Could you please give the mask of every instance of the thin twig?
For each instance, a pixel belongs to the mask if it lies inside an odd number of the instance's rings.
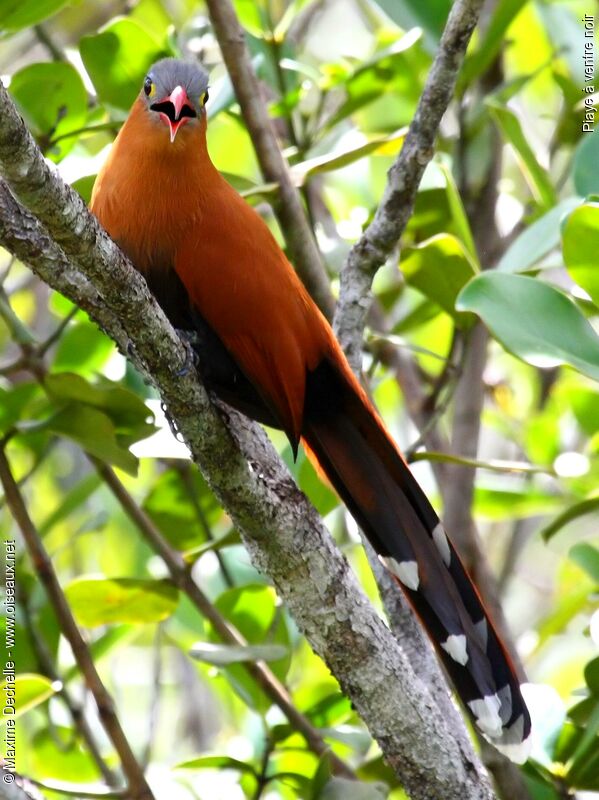
[[[320,308],[328,317],[332,317],[334,305],[325,269],[311,229],[309,225],[297,190],[294,185],[272,128],[265,104],[262,100],[259,81],[254,70],[243,32],[231,0],[207,0],[206,5],[240,106],[265,180],[279,184],[279,193],[275,208],[299,275]]]
[[[360,363],[363,332],[369,306],[372,281],[377,270],[387,259],[396,247],[411,215],[418,187],[425,168],[433,156],[435,141],[441,120],[452,98],[458,73],[469,41],[483,4],[483,0],[456,0],[452,6],[435,58],[400,153],[389,171],[385,192],[372,221],[352,249],[341,273],[340,295],[335,316],[335,326],[338,337],[351,364],[356,369]]]
[[[28,595],[21,589],[21,599],[24,612],[25,626],[34,652],[43,674],[55,683],[60,683],[59,696],[63,701],[91,756],[107,784],[111,788],[117,787],[120,781],[101,755],[100,749],[86,717],[83,704],[74,698],[56,670],[47,648],[45,641],[33,622]]]
[[[40,536],[29,515],[20,492],[11,471],[3,445],[0,449],[0,480],[3,486],[8,505],[21,532],[35,570],[47,593],[60,624],[61,631],[69,643],[76,661],[95,700],[102,723],[119,756],[124,773],[127,777],[129,795],[134,800],[153,800],[153,794],[141,770],[117,716],[112,699],[105,687],[96,669],[87,646],[78,628],[62,590]]]
[[[238,630],[222,616],[197,585],[193,579],[190,568],[178,552],[169,546],[152,520],[137,504],[111,468],[96,459],[91,458],[95,467],[122,507],[149,545],[162,559],[166,565],[173,581],[188,597],[201,614],[208,619],[224,643],[244,646],[248,643]],[[286,689],[266,664],[262,662],[248,662],[243,665],[265,693],[283,712],[293,727],[303,735],[311,749],[319,756],[330,750],[317,730],[303,714],[294,706]],[[331,754],[333,768],[336,773],[348,777],[355,777],[353,772],[342,760]]]

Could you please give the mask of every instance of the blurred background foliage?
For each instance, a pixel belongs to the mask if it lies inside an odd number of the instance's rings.
[[[599,336],[599,129],[582,135],[584,15],[596,12],[587,1],[500,0],[490,4],[468,52],[455,100],[443,123],[436,156],[426,172],[402,246],[400,274],[396,258],[377,275],[374,290],[388,321],[388,340],[414,361],[422,390],[433,399],[428,412],[442,431],[452,426],[456,342],[465,341],[478,314],[491,332],[474,509],[485,552],[499,580],[501,599],[530,680],[528,695],[538,731],[532,757],[523,770],[534,800],[599,793]],[[16,476],[76,615],[157,795],[178,799],[404,797],[368,733],[324,665],[311,651],[264,577],[254,570],[235,530],[169,430],[155,394],[87,317],[37,281],[24,266],[0,251],[0,426]],[[270,111],[309,213],[336,292],[343,259],[375,209],[427,75],[451,3],[446,0],[235,0]],[[203,6],[196,0],[89,0],[0,0],[0,72],[42,150],[66,179],[88,199],[95,174],[151,63],[165,54],[198,56],[211,68],[209,148],[215,163],[279,233],[268,203],[276,187],[264,185]],[[105,766],[117,765],[30,561],[18,551],[18,771],[42,782],[98,784],[102,777],[71,709],[81,702]],[[186,562],[210,600],[244,635],[252,647],[244,654],[226,647],[169,576],[89,458],[111,465],[128,491]],[[351,794],[308,749],[237,661],[262,655],[330,746],[366,781]],[[275,431],[274,441],[328,524],[375,604],[380,604],[354,524],[302,455],[294,465],[285,438]],[[418,438],[394,375],[377,361],[379,337],[369,334],[366,367],[375,400],[398,441],[406,448]],[[440,499],[428,464],[419,461],[413,468],[437,504]],[[491,191],[493,234],[472,219]],[[17,536],[2,500],[2,533]]]

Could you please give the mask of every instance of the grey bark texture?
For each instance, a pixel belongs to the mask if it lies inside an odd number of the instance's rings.
[[[479,16],[484,0],[456,0],[453,5],[414,117],[411,123],[400,153],[389,171],[385,191],[373,219],[350,252],[341,274],[340,296],[335,316],[335,330],[353,368],[357,368],[360,364],[363,333],[367,314],[371,304],[371,287],[374,276],[395,249],[411,215],[420,180],[434,153],[434,144],[441,120],[453,95],[458,74],[469,41]]]

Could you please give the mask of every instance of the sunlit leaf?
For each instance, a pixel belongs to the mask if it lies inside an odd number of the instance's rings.
[[[580,542],[572,547],[569,552],[570,559],[580,566],[599,586],[599,550],[591,544],[587,542]]]
[[[407,33],[389,48],[378,52],[369,60],[360,62],[356,68],[348,70],[336,64],[327,70],[327,79],[324,88],[337,88],[343,91],[345,98],[333,114],[326,121],[326,127],[331,128],[354,112],[379,98],[382,93],[399,91],[404,87],[405,77],[405,51],[413,47],[420,37],[420,31],[414,29]]]
[[[60,340],[52,367],[56,371],[76,371],[80,374],[90,376],[97,372],[106,362],[109,357],[114,351],[114,344],[111,339],[101,332],[97,326],[88,321],[78,321],[68,327]]]
[[[135,442],[152,434],[156,429],[151,421],[153,416],[141,397],[119,384],[105,379],[99,379],[96,383],[92,384],[80,375],[69,372],[61,372],[46,376],[45,386],[52,396],[57,400],[86,405],[103,412],[109,417],[114,425],[119,444],[129,446]]]
[[[572,521],[588,514],[599,514],[599,497],[594,498],[590,498],[579,503],[574,504],[560,514],[550,523],[542,529],[541,534],[545,540],[549,540],[564,527]]]
[[[218,609],[242,634],[250,646],[259,645],[282,645],[288,652],[287,656],[271,663],[271,667],[279,679],[284,680],[290,664],[290,641],[284,615],[277,609],[273,590],[267,586],[252,585],[225,590],[218,598],[215,604]],[[241,664],[233,664],[223,668],[231,685],[246,702],[255,707],[265,710],[270,706],[272,701],[265,696]],[[214,633],[211,638],[218,643],[218,636]]]
[[[129,451],[128,447],[124,447],[118,442],[116,429],[110,418],[104,413],[89,406],[79,405],[72,403],[56,413],[44,424],[45,428],[51,431],[65,436],[71,439],[81,446],[85,451],[101,460],[118,467],[132,475],[136,475],[138,461]]]
[[[386,155],[393,155],[398,151],[407,131],[406,127],[392,133],[372,137],[365,143],[340,152],[335,152],[322,156],[315,157],[297,164],[290,169],[294,182],[298,187],[304,185],[310,176],[339,169],[349,165],[362,158],[382,152]]]
[[[479,315],[497,340],[507,349],[525,361],[539,367],[546,367],[567,364],[594,379],[599,381],[599,337],[572,300],[559,290],[537,279],[495,272],[482,274],[473,279],[460,293],[456,305],[459,310],[473,312]]]
[[[71,0],[5,0],[0,7],[0,35],[11,33],[35,25],[52,16]]]
[[[566,266],[573,280],[588,293],[595,304],[599,306],[599,203],[587,203],[574,210],[568,218],[563,231],[563,253]]]
[[[83,82],[76,69],[69,62],[56,62],[33,64],[26,67],[13,74],[10,85],[10,91],[27,123],[37,137],[42,148],[50,157],[60,160],[75,143],[75,139],[66,139],[49,149],[50,141],[84,125],[87,114],[87,96]]]
[[[93,472],[84,477],[71,488],[62,495],[59,505],[46,518],[39,526],[39,532],[43,535],[47,534],[53,527],[61,522],[74,512],[82,507],[86,501],[98,488],[102,484],[102,480],[97,473]]]
[[[139,625],[135,624],[113,624],[109,629],[93,641],[89,646],[90,653],[93,659],[95,664],[97,664],[116,649],[122,647],[128,643],[139,633],[140,629]],[[68,683],[80,674],[78,666],[75,664],[66,671],[64,675],[64,683]]]
[[[580,198],[568,198],[560,203],[523,230],[512,243],[502,256],[497,266],[498,270],[511,273],[524,272],[534,267],[548,254],[559,245],[561,234],[561,223],[566,215],[580,204]]]
[[[175,765],[175,769],[193,770],[206,769],[232,769],[241,772],[246,772],[252,774],[256,774],[255,768],[249,763],[227,756],[204,756],[190,759]]]
[[[475,50],[466,59],[459,76],[458,86],[461,90],[486,70],[496,57],[500,49],[505,43],[505,34],[510,24],[525,4],[527,0],[500,0],[493,7],[493,11],[490,21],[485,27],[484,35],[480,37]]]
[[[94,760],[73,730],[58,725],[54,723],[51,728],[45,727],[39,730],[32,736],[28,755],[31,768],[40,779],[53,778],[63,781],[72,781],[79,784],[98,781],[101,776]]]
[[[180,550],[200,554],[203,544],[211,550],[211,527],[222,514],[220,507],[198,470],[189,470],[184,476],[179,470],[171,469],[163,472],[154,483],[150,492],[143,503],[143,507],[172,546]]]
[[[111,23],[97,34],[83,37],[80,43],[81,57],[98,93],[100,100],[115,107],[128,110],[140,91],[144,77],[149,66],[157,60],[171,54],[165,51],[163,44],[135,22],[129,19],[122,19]]]
[[[599,194],[599,172],[597,169],[597,163],[599,163],[599,127],[592,133],[588,133],[582,136],[576,150],[573,164],[572,175],[576,191],[583,197],[595,194]]]
[[[440,168],[445,178],[447,198],[452,217],[457,230],[458,236],[464,246],[473,262],[479,269],[478,256],[468,218],[452,172],[446,164],[441,163]]]
[[[53,684],[51,680],[41,674],[21,673],[15,676],[15,680],[9,682],[5,679],[0,684],[0,692],[3,699],[4,715],[0,722],[6,724],[8,719],[13,719],[21,715],[50,698],[60,687]]]
[[[563,499],[547,492],[540,491],[531,486],[522,489],[494,488],[478,485],[475,491],[474,508],[475,514],[493,520],[523,518],[545,514],[555,511],[563,506]]]
[[[512,147],[523,174],[536,201],[542,207],[549,208],[555,204],[556,197],[552,182],[546,170],[540,165],[527,137],[523,130],[519,119],[512,110],[494,100],[488,100],[487,104],[505,139]]]
[[[178,604],[178,591],[173,585],[165,581],[132,579],[124,578],[102,579],[79,578],[70,583],[64,592],[79,623],[87,627],[92,627],[114,623],[135,623],[142,624],[164,620],[172,614]]]
[[[388,14],[391,19],[404,29],[408,29],[418,25],[426,30],[431,37],[432,41],[436,41],[442,33],[451,5],[450,0],[434,0],[425,4],[418,0],[377,0],[378,5]]]
[[[400,267],[408,283],[439,305],[456,320],[460,327],[467,325],[473,318],[456,312],[455,301],[460,291],[477,273],[477,265],[459,240],[448,234],[441,234],[416,246],[404,248],[402,252]]]
[[[40,394],[40,388],[35,382],[23,382],[7,389],[0,387],[0,432],[4,434],[10,430],[15,424],[18,421],[25,416],[32,400]]]

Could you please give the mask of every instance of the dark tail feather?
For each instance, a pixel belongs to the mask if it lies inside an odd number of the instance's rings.
[[[463,702],[488,740],[514,760],[525,761],[531,724],[513,665],[487,614],[480,598],[436,514],[360,389],[331,363],[324,362],[308,377],[303,435],[328,477],[371,542],[377,553],[401,586],[428,632]]]

